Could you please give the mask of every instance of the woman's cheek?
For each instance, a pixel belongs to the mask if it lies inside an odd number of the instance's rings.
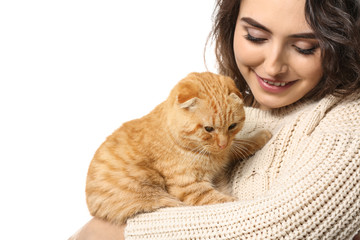
[[[235,32],[234,41],[234,52],[236,61],[238,66],[248,66],[253,67],[258,65],[261,64],[262,52],[263,52],[261,47],[260,46],[250,42],[244,38],[244,36],[239,33],[237,35]]]
[[[293,57],[289,60],[289,65],[294,72],[302,79],[313,79],[311,80],[315,82],[315,86],[321,78],[323,74],[323,70],[321,60],[321,55],[317,54],[313,56],[304,56],[300,55],[296,52]]]

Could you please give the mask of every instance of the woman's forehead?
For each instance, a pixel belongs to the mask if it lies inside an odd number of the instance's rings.
[[[288,35],[292,34],[308,32],[312,32],[312,30],[308,24],[305,18],[305,0],[242,0],[239,13],[239,19],[244,17],[253,19],[267,28],[272,31],[285,31]]]

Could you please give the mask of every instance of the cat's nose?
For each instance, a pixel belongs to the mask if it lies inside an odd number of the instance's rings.
[[[221,144],[219,142],[218,146],[222,149],[225,149],[227,145],[227,143]]]
[[[220,135],[219,134],[217,143],[220,149],[223,149],[227,147],[228,141],[226,136],[222,136]]]

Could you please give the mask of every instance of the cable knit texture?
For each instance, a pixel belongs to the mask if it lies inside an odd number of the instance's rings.
[[[238,202],[197,207],[167,208],[151,213],[140,214],[127,222],[126,239],[255,239],[351,239],[360,229],[360,93],[341,99],[329,96],[317,102],[300,103],[277,110],[267,111],[251,108],[246,109],[247,118],[245,126],[239,137],[254,133],[260,129],[268,129],[273,133],[273,137],[264,148],[250,158],[240,162],[234,171],[232,182],[233,194],[239,198]]]

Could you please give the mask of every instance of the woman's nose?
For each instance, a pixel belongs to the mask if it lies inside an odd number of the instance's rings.
[[[272,77],[274,77],[278,75],[286,73],[288,70],[288,66],[286,54],[282,48],[278,47],[274,47],[274,48],[269,49],[269,51],[264,62],[265,73]]]

